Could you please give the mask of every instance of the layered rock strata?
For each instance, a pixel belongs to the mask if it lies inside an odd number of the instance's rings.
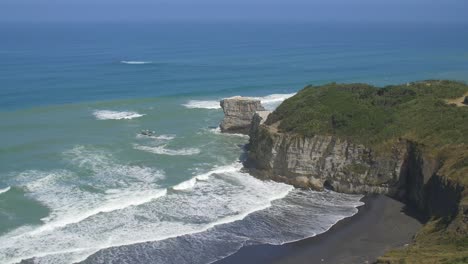
[[[331,189],[338,192],[362,194],[385,194],[404,201],[417,208],[428,216],[435,217],[451,216],[459,218],[455,228],[457,232],[468,233],[468,206],[459,203],[465,188],[439,173],[442,166],[442,161],[424,152],[423,148],[412,142],[403,139],[394,143],[388,149],[376,151],[363,145],[353,143],[335,136],[319,135],[312,137],[305,137],[293,134],[277,132],[277,124],[269,125],[263,124],[267,117],[264,113],[254,115],[250,132],[250,139],[245,166],[250,172],[258,177],[288,183],[300,188],[311,188],[316,190]]]
[[[258,111],[263,111],[265,110],[260,101],[256,99],[245,97],[236,96],[238,97],[234,97],[223,99],[220,104],[224,112],[224,118],[220,126],[222,132],[233,133],[237,133],[248,134],[249,132],[253,116]]]

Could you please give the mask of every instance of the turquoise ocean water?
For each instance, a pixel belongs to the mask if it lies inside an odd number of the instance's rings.
[[[261,243],[280,244],[298,240],[324,232],[339,220],[357,213],[360,196],[295,190],[286,184],[260,181],[241,171],[239,159],[248,140],[245,136],[220,134],[217,127],[223,115],[219,107],[219,99],[235,95],[259,97],[270,110],[306,85],[333,82],[364,82],[381,85],[428,79],[451,79],[468,81],[468,26],[420,24],[403,25],[317,24],[143,24],[2,24],[0,28],[0,263],[13,263],[32,258],[38,263],[72,263],[81,261],[95,263],[210,263],[236,252],[242,246]],[[138,135],[144,129],[155,130],[154,136]]]

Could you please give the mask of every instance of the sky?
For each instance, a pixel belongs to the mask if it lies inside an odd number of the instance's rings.
[[[276,21],[280,22],[289,21],[358,21],[383,22],[391,21],[400,22],[410,21],[423,22],[468,22],[468,0],[0,0],[0,22],[35,22],[46,21],[51,22],[81,21],[85,22],[96,21],[111,21],[115,22],[124,21]]]

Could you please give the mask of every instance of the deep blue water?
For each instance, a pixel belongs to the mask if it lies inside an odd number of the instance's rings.
[[[466,81],[468,69],[468,26],[455,24],[444,25],[428,24],[331,24],[196,24],[70,24],[66,25],[46,24],[0,24],[0,109],[14,109],[42,105],[72,103],[76,102],[186,94],[200,95],[276,93],[295,91],[308,84],[319,84],[329,82],[366,82],[381,85],[425,79],[446,78]],[[150,61],[154,63],[138,67],[120,64],[124,61]]]
[[[231,254],[248,244],[280,244],[298,240],[324,232],[338,221],[357,212],[360,196],[297,190],[285,184],[259,180],[241,171],[239,159],[248,140],[245,136],[220,134],[217,127],[223,116],[218,101],[225,96],[242,95],[259,97],[264,105],[271,109],[306,85],[333,82],[366,82],[381,86],[425,79],[451,79],[468,81],[468,25],[400,24],[152,24],[1,24],[0,29],[0,263],[13,263],[33,257],[39,263],[72,263],[82,261],[90,263],[210,263]],[[142,136],[139,132],[147,129],[156,131],[154,136]]]

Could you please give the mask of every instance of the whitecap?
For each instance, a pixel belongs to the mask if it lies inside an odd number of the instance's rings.
[[[143,138],[149,138],[159,140],[167,141],[175,139],[177,137],[174,135],[164,135],[166,134],[158,135],[149,135],[137,134],[137,136],[136,137],[140,139]]]
[[[186,108],[193,109],[219,109],[221,108],[219,100],[190,100],[186,103],[182,105],[186,107]]]
[[[222,134],[221,129],[219,126],[215,128],[209,128],[208,131],[213,134],[227,136],[233,136],[237,137],[248,138],[249,136],[244,134],[236,133],[223,133]]]
[[[184,190],[190,189],[195,186],[197,179],[198,178],[194,177],[186,181],[184,181],[172,187],[173,190],[179,190],[177,191]]]
[[[136,144],[134,144],[134,148],[138,150],[140,150],[152,153],[162,155],[178,156],[182,156],[195,155],[201,153],[200,149],[196,148],[187,148],[177,149],[175,150],[166,148],[166,145],[158,146],[144,146]]]
[[[0,190],[0,194],[8,192],[11,188],[9,185],[8,187],[1,189]]]
[[[154,62],[150,61],[121,61],[122,64],[137,65],[151,64]]]
[[[119,111],[101,110],[97,110],[93,112],[93,115],[99,120],[115,120],[128,119],[132,119],[144,116],[144,114],[140,114],[136,112],[126,111]]]
[[[285,100],[295,95],[297,93],[290,93],[288,94],[273,94],[262,97],[253,97],[256,99],[260,100],[263,106],[268,110],[273,110],[277,107]]]
[[[40,232],[31,232],[24,234],[11,233],[3,234],[0,239],[5,242],[0,244],[0,262],[5,263],[18,262],[22,259],[37,257],[38,263],[73,263],[83,260],[90,255],[102,249],[150,241],[159,241],[184,235],[199,233],[218,225],[242,219],[250,213],[270,206],[273,199],[281,198],[292,190],[291,186],[279,183],[261,181],[239,171],[241,165],[237,163],[233,165],[216,169],[209,173],[213,177],[208,181],[200,181],[189,192],[182,192],[168,193],[153,201],[136,206],[128,206],[124,208],[95,214],[75,223]],[[46,201],[56,195],[67,201],[62,204],[62,208],[55,208],[56,205],[50,206],[55,210],[60,209],[69,210],[71,204],[67,196],[62,195],[59,186],[55,185],[52,189],[46,185],[54,182],[54,177],[45,176],[46,180],[40,185],[44,188],[43,193],[48,193]],[[77,200],[87,197],[78,192],[67,192],[68,196],[76,196]],[[116,187],[108,190],[107,195],[111,195],[119,193]],[[92,168],[87,160],[82,165]],[[115,181],[119,179],[108,179]]]
[[[274,110],[278,106],[285,100],[295,95],[297,93],[289,93],[287,94],[271,94],[266,96],[260,97],[251,97],[252,99],[256,99],[261,101],[262,105],[268,110]],[[182,105],[187,108],[196,109],[196,108],[201,109],[219,109],[221,108],[220,104],[220,100],[190,100]]]
[[[235,163],[230,165],[224,166],[220,166],[216,167],[209,171],[205,173],[200,174],[186,181],[184,181],[172,187],[173,190],[186,190],[190,189],[194,187],[197,181],[207,181],[211,175],[220,174],[225,173],[240,172],[242,165],[239,163]]]

